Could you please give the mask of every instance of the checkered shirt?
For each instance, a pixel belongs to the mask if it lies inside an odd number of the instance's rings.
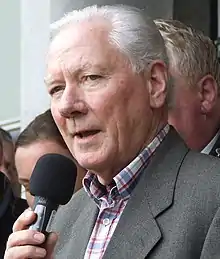
[[[89,241],[85,254],[84,259],[101,259],[103,256],[107,246],[116,228],[118,222],[128,201],[131,194],[138,182],[138,181],[148,164],[150,159],[154,153],[156,149],[160,144],[163,140],[167,134],[169,130],[169,125],[166,125],[146,148],[126,167],[118,174],[114,177],[112,183],[106,186],[100,184],[96,176],[90,172],[87,173],[83,181],[84,188],[90,197],[94,200],[98,207],[99,211],[94,228]]]

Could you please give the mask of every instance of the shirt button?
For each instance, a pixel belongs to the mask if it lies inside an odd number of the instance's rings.
[[[103,224],[106,226],[110,224],[110,222],[109,218],[105,218],[104,220],[103,218]]]
[[[112,205],[114,201],[112,200],[114,199],[110,199],[109,202],[110,205]]]

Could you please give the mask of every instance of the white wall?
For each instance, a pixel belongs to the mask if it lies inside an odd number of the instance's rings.
[[[3,125],[9,124],[14,121],[16,122],[20,115],[20,1],[8,0],[0,0],[0,29],[1,33],[0,44],[0,103],[0,125],[5,124]]]

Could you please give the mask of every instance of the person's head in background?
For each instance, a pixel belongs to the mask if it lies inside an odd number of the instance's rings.
[[[0,128],[0,140],[2,144],[2,149],[3,153],[0,165],[0,171],[4,173],[11,183],[17,183],[18,178],[17,177],[17,173],[14,166],[14,145],[13,140],[9,132],[5,131],[4,129]]]
[[[179,133],[189,147],[194,150],[201,151],[213,138],[217,133],[220,127],[220,72],[216,49],[210,38],[206,36],[201,32],[189,27],[178,21],[172,20],[164,20],[158,19],[155,22],[165,41],[170,65],[169,70],[173,80],[173,91],[172,95],[173,101],[169,113],[169,122]]]
[[[20,185],[18,182],[18,177],[17,172],[15,168],[14,157],[14,143],[10,133],[5,130],[1,128],[0,129],[0,171],[2,175],[2,172],[5,177],[4,178],[4,184],[5,188],[9,184],[14,196],[16,197],[20,197]]]
[[[3,199],[6,185],[8,178],[5,173],[3,173],[4,166],[3,164],[4,160],[3,145],[1,137],[0,140],[0,205],[2,200]]]
[[[29,191],[29,181],[34,167],[38,159],[45,154],[50,153],[57,153],[68,157],[72,159],[73,158],[66,145],[52,117],[50,109],[37,116],[19,135],[15,144],[15,163],[18,174],[20,184],[24,186],[26,193],[26,197],[29,205],[31,206],[33,203],[33,198]],[[82,179],[85,174],[85,170],[77,165],[77,179],[75,187],[76,192],[82,185]]]

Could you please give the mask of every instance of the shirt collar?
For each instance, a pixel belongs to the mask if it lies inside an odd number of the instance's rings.
[[[127,166],[114,177],[112,182],[109,186],[104,186],[101,184],[99,182],[96,175],[88,171],[86,175],[83,180],[83,185],[85,190],[92,199],[98,204],[100,203],[100,198],[105,195],[110,196],[112,200],[119,195],[123,200],[127,200],[130,196],[138,181],[141,175],[148,164],[150,159],[154,153],[156,149],[160,144],[163,140],[167,134],[169,130],[169,125],[167,124],[157,135],[146,148],[144,148],[140,154]]]
[[[208,154],[210,153],[216,142],[220,134],[220,131],[217,132],[217,133],[213,138],[206,146],[201,152],[201,153]]]

